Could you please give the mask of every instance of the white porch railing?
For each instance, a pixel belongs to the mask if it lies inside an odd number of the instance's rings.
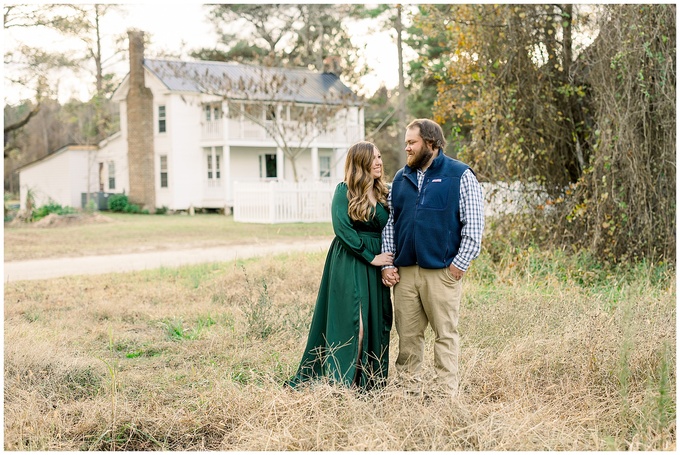
[[[286,122],[282,130],[287,142],[292,144],[303,143],[309,143],[311,138],[315,142],[326,142],[343,144],[350,144],[363,139],[360,134],[360,129],[359,125],[336,125],[327,131],[315,135],[306,131],[303,127],[297,127],[295,122]],[[271,135],[267,131],[264,126],[250,121],[242,121],[231,119],[228,122],[229,138],[233,140],[243,140],[257,142],[271,141]],[[214,133],[204,130],[204,138],[214,138]],[[217,134],[222,134],[220,130]]]
[[[267,182],[234,182],[234,221],[249,223],[264,223],[268,224],[302,222],[331,222],[331,203],[336,184],[321,182],[308,182],[296,183],[277,181],[269,181]]]
[[[202,124],[202,139],[222,139],[223,136],[222,131],[222,123],[221,119],[216,121],[207,121]]]

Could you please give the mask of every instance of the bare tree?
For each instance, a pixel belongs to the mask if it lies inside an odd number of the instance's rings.
[[[47,82],[50,71],[56,68],[74,68],[77,62],[61,53],[49,52],[24,45],[20,45],[15,49],[5,49],[3,62],[6,68],[13,68],[13,72],[5,72],[5,79],[11,85],[28,88],[35,91],[34,99],[35,103],[30,110],[23,118],[5,123],[4,129],[5,139],[5,157],[8,157],[8,133],[21,129],[39,112],[42,99],[51,94]],[[53,27],[64,18],[58,14],[58,5],[4,5],[3,26],[4,30],[24,28],[47,27]]]
[[[114,40],[116,44],[109,55],[104,55],[102,43],[103,38],[102,21],[107,14],[121,10],[120,5],[110,4],[94,4],[90,5],[78,4],[68,5],[72,12],[68,17],[57,22],[55,27],[64,34],[78,38],[84,45],[81,56],[82,68],[92,73],[95,78],[95,95],[102,96],[108,94],[114,89],[115,85],[111,83],[112,74],[105,73],[104,68],[106,63],[118,55],[124,52],[123,41],[124,35],[117,36]],[[88,69],[87,61],[94,65],[94,71]]]
[[[353,11],[354,16],[360,18],[365,18],[378,19],[382,29],[388,31],[394,31],[396,35],[396,42],[395,44],[398,62],[398,77],[397,100],[396,111],[391,114],[396,114],[396,123],[395,128],[398,134],[402,134],[407,124],[406,119],[407,115],[406,102],[408,95],[406,87],[403,52],[404,50],[404,34],[403,13],[404,9],[402,4],[390,5],[383,4],[372,7],[360,5],[355,5]],[[405,154],[401,153],[401,149],[398,147],[394,154],[394,160],[401,168],[405,163]]]
[[[35,106],[25,117],[5,126],[5,132],[18,130],[27,124],[40,108],[41,100],[47,97],[56,97],[56,93],[47,81],[53,80],[53,71],[59,69],[67,69],[77,73],[90,67],[87,62],[92,62],[95,78],[93,104],[97,109],[96,127],[91,137],[85,141],[91,143],[100,140],[117,127],[112,122],[112,118],[106,97],[115,87],[112,74],[105,74],[104,67],[107,59],[113,57],[118,51],[108,58],[103,55],[101,20],[105,15],[118,7],[110,4],[78,5],[49,4],[45,5],[4,5],[4,30],[49,28],[62,35],[78,38],[84,45],[82,53],[49,52],[39,48],[21,44],[5,52],[4,60],[5,66],[14,70],[6,73],[6,79],[10,84],[35,89]]]
[[[260,4],[254,5],[224,4],[211,6],[209,17],[222,37],[216,48],[198,50],[192,54],[196,58],[221,61],[237,61],[274,67],[303,68],[323,71],[326,58],[331,57],[340,64],[335,67],[335,73],[354,86],[367,71],[367,67],[358,65],[358,50],[352,42],[344,23],[349,18],[354,17],[352,8],[347,5],[321,4]],[[233,33],[235,23],[244,24],[241,31]]]
[[[360,99],[341,82],[336,75],[326,73],[313,75],[319,85],[317,93],[324,92],[322,97],[309,95],[311,80],[308,71],[238,64],[239,77],[228,74],[223,64],[200,72],[184,62],[165,61],[156,69],[192,82],[202,93],[218,96],[227,107],[229,115],[235,118],[241,117],[261,127],[282,151],[291,165],[294,180],[298,181],[297,159],[323,134],[336,133],[347,124],[345,113],[350,107],[360,105]]]

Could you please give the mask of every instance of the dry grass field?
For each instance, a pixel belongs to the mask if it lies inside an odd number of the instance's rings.
[[[67,223],[69,217],[61,217],[61,221],[42,228],[42,222],[25,225],[5,224],[4,241],[4,261],[12,261],[58,257],[70,257],[101,254],[132,253],[154,250],[167,250],[175,248],[193,248],[223,246],[238,244],[263,243],[290,239],[327,237],[333,234],[330,223],[302,223],[275,225],[234,223],[233,217],[215,214],[179,215],[168,216],[162,215],[145,216],[107,212],[104,215],[82,216],[74,223]]]
[[[368,395],[322,383],[303,391],[285,390],[280,384],[294,372],[300,359],[323,266],[324,254],[292,254],[243,261],[147,271],[5,284],[4,293],[4,450],[477,450],[486,451],[509,450],[674,450],[676,446],[676,284],[674,267],[642,265],[606,270],[584,256],[568,257],[562,253],[507,249],[498,253],[485,250],[466,277],[464,301],[461,310],[461,396],[454,402],[404,397],[396,385]],[[428,331],[427,361],[431,365],[432,333]],[[396,358],[396,335],[393,331],[391,359]],[[250,226],[242,235],[251,236],[258,227]]]

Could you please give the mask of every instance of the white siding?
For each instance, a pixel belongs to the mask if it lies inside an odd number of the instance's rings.
[[[201,105],[197,97],[172,95],[166,98],[166,107],[168,114],[168,130],[167,134],[169,141],[167,148],[156,147],[156,155],[167,154],[168,158],[169,189],[170,197],[167,204],[160,204],[175,210],[187,209],[191,206],[200,207],[203,198],[204,178],[203,174],[204,164],[202,148],[200,144],[201,125]],[[157,176],[157,190],[160,184]]]
[[[96,154],[96,159],[91,160],[91,174],[93,177],[90,182],[90,191],[98,191],[97,181],[98,163],[100,162],[104,163],[104,171],[105,183],[104,192],[111,193],[129,193],[129,171],[127,151],[127,146],[121,135],[116,135],[109,140],[102,143],[99,150]],[[115,171],[115,189],[110,189],[108,185],[108,162],[114,161]]]
[[[318,181],[320,177],[317,170],[315,174],[313,171],[312,158],[312,154],[311,150],[306,150],[299,154],[296,160],[296,167],[299,182],[309,182]],[[331,179],[335,178],[338,172],[333,167],[334,161],[332,149],[318,149],[318,157],[331,157]],[[284,179],[292,182],[294,179],[292,164],[288,158],[286,158],[285,171]],[[342,165],[344,168],[344,159]]]
[[[126,145],[124,146],[127,152],[127,136],[128,138],[127,129],[127,105],[126,101],[121,101],[119,109],[120,129],[120,134],[123,140]]]
[[[88,156],[93,160],[95,155],[94,151],[67,149],[56,153],[52,156],[20,170],[20,207],[25,210],[26,198],[29,190],[33,193],[35,206],[38,207],[46,204],[51,200],[61,205],[77,208],[81,207],[81,193],[87,190],[87,170]]]

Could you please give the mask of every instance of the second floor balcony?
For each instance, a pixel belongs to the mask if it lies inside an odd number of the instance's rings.
[[[224,140],[263,143],[271,142],[275,138],[285,138],[286,142],[293,144],[303,144],[308,145],[312,143],[345,144],[350,144],[363,139],[360,124],[350,124],[345,122],[330,126],[323,131],[309,127],[296,122],[285,122],[277,127],[271,120],[260,124],[244,119],[219,119],[202,122],[202,141]]]
[[[330,146],[334,144],[343,145],[350,144],[363,139],[363,129],[360,124],[361,115],[358,107],[336,109],[317,106],[291,105],[280,105],[239,102],[228,102],[224,103],[208,103],[203,106],[201,137],[202,141],[231,141],[261,143],[279,142],[283,140],[289,144],[304,146],[315,144],[322,144]]]

